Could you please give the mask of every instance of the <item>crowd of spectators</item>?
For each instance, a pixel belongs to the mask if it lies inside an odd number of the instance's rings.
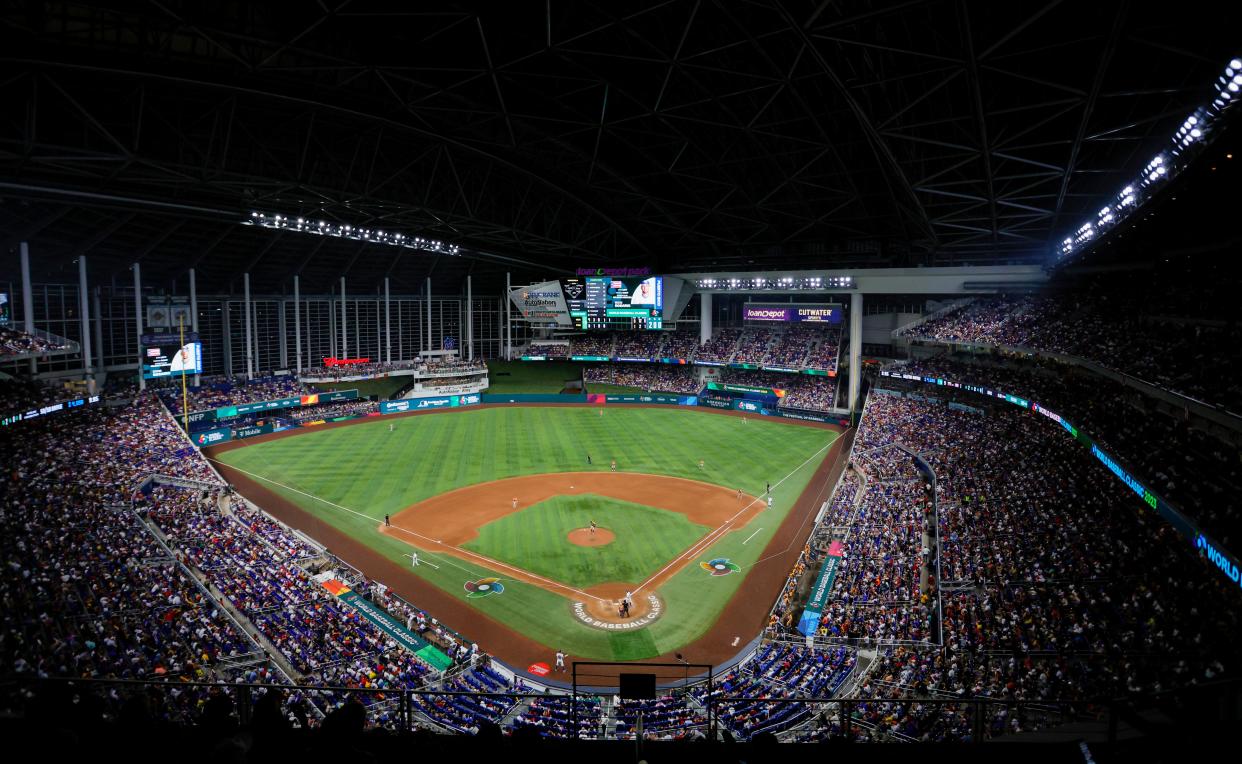
[[[10,326],[0,326],[0,359],[12,356],[47,353],[64,349],[69,346],[63,340],[29,334]]]
[[[781,330],[768,327],[744,327],[738,341],[736,350],[731,360],[734,363],[759,364],[768,356],[769,348],[780,341],[782,334]]]
[[[665,338],[673,338],[678,333],[659,331],[627,331],[615,333],[616,340],[613,353],[615,357],[628,358],[644,358],[657,359],[663,357],[672,357],[662,352]]]
[[[131,405],[87,410],[68,428],[43,419],[0,431],[0,443],[13,457],[0,484],[0,529],[10,583],[4,587],[0,657],[7,672],[20,677],[80,677],[177,680],[296,681],[309,689],[287,696],[285,710],[296,718],[295,707],[307,703],[321,715],[348,698],[315,688],[327,686],[380,690],[423,687],[431,669],[317,584],[300,564],[323,553],[231,496],[199,452],[191,446],[154,394],[146,393]],[[483,657],[427,615],[396,599],[383,605],[464,667]],[[201,711],[207,692],[174,690],[169,696],[185,720]],[[376,707],[372,719],[399,719],[384,708],[383,694],[359,696]],[[475,682],[476,669],[468,669],[459,681]]]
[[[302,371],[298,377],[303,381],[312,381],[319,382],[339,380],[344,377],[373,376],[399,371],[415,370],[427,366],[422,360],[414,359],[388,362],[377,362],[357,363],[309,368]]]
[[[589,393],[591,383],[598,383],[632,387],[651,392],[669,392],[688,395],[696,395],[703,385],[694,373],[693,367],[680,365],[628,364],[617,364],[604,364],[587,367],[584,371],[584,379]]]
[[[257,648],[221,612],[216,603],[181,569],[130,509],[131,492],[152,472],[203,480],[211,471],[186,458],[188,444],[149,395],[134,406],[118,410],[92,409],[74,418],[72,427],[50,420],[37,420],[0,432],[0,445],[9,456],[5,464],[6,480],[0,482],[0,541],[6,563],[0,656],[5,672],[22,677],[70,676],[85,677],[211,679],[216,662],[250,653]]]
[[[1242,464],[1237,457],[1238,446],[1163,409],[1156,400],[1111,379],[1066,364],[981,358],[967,360],[946,356],[899,366],[898,370],[1001,391],[1026,399],[1054,411],[1088,434],[1158,494],[1181,509],[1229,549],[1242,543],[1242,506],[1236,498],[1242,494]],[[962,392],[960,398],[968,405],[980,396]]]
[[[80,394],[72,392],[64,387],[42,383],[24,378],[12,378],[8,379],[0,379],[0,403],[3,407],[0,411],[0,417],[10,414],[29,410],[79,397]]]
[[[760,360],[763,364],[795,368],[802,368],[812,346],[816,344],[823,332],[813,327],[792,325],[782,331],[776,331]]]
[[[353,417],[377,414],[379,410],[379,403],[365,400],[348,400],[302,408],[291,409],[286,412],[287,416],[296,423],[319,420],[329,420],[340,417]]]
[[[615,335],[610,332],[589,332],[573,337],[570,342],[570,355],[577,356],[594,356],[611,358],[614,354]]]
[[[1194,318],[1194,308],[1186,315],[1171,318],[1152,309],[1163,301],[1148,291],[1135,292],[1093,290],[1042,296],[978,300],[905,331],[907,337],[954,343],[970,343],[1018,347],[1075,356],[1205,402],[1242,414],[1242,360],[1230,350],[1242,343],[1242,329],[1235,321],[1201,320]]]
[[[722,328],[715,331],[710,339],[698,348],[694,356],[694,360],[699,363],[706,362],[724,364],[732,361],[737,350],[738,344],[743,335],[743,330],[739,328]]]
[[[663,343],[660,353],[660,358],[672,358],[688,360],[697,356],[699,345],[699,332],[690,330],[678,330],[670,332],[662,332],[663,338]]]
[[[830,327],[816,333],[818,341],[811,348],[804,362],[806,367],[829,372],[836,372],[838,368],[841,345],[841,332],[839,328]]]
[[[831,647],[769,643],[713,691],[721,725],[742,738],[806,723],[807,706],[776,702],[789,697],[832,697],[855,671],[854,640],[878,645],[880,652],[858,689],[858,719],[869,731],[899,739],[963,740],[970,735],[965,714],[954,707],[911,702],[923,697],[1068,700],[1181,686],[1233,671],[1231,638],[1238,628],[1237,591],[1056,424],[1014,406],[962,392],[967,411],[924,397],[872,395],[855,441],[855,465],[832,500],[824,526],[843,532],[844,554],[816,635]],[[86,411],[67,428],[48,419],[0,431],[0,443],[12,456],[0,487],[0,539],[10,576],[4,592],[0,660],[16,676],[62,676],[215,678],[231,662],[272,649],[276,653],[242,678],[274,681],[283,667],[308,688],[328,686],[365,689],[373,720],[394,719],[389,690],[425,688],[431,669],[313,581],[304,563],[323,552],[230,496],[150,392],[124,407]],[[502,697],[418,696],[416,713],[438,727],[468,732],[514,713],[522,687],[489,667],[478,649],[407,603],[390,603],[389,612],[445,651],[458,664],[444,689],[501,693]],[[614,703],[615,736],[633,736],[640,711],[646,728],[659,737],[685,737],[705,724],[706,687],[684,696]],[[512,727],[539,727],[550,735],[568,735],[568,700],[539,700],[516,717]],[[926,582],[924,533],[936,516],[944,581]],[[1002,706],[988,713],[989,733],[1015,732],[1040,723],[1038,716],[1019,720]],[[937,475],[936,514],[909,451],[922,455]],[[812,570],[830,536],[816,534],[790,581]],[[134,493],[152,473],[197,482],[197,488],[159,486]],[[345,698],[310,693],[290,697],[325,712]],[[592,701],[579,730],[602,724],[602,709]],[[942,612],[943,645],[937,644],[936,611]],[[1077,391],[1063,385],[1067,411]],[[955,584],[946,595],[935,592],[946,581]]]
[[[313,393],[317,391],[300,383],[296,377],[286,375],[265,377],[249,380],[220,377],[202,377],[200,386],[188,388],[188,409],[192,412],[228,406],[300,396]],[[162,398],[174,415],[182,413],[183,397],[179,386],[164,389]]]
[[[570,353],[570,347],[568,343],[556,342],[557,343],[533,341],[528,345],[525,355],[540,356],[555,360],[568,360]]]
[[[862,713],[897,734],[917,739],[962,739],[964,728],[945,708],[886,702],[923,696],[930,690],[958,698],[980,697],[1052,701],[1153,691],[1198,682],[1232,670],[1230,636],[1238,628],[1237,587],[1227,586],[1214,568],[1055,424],[999,401],[972,411],[949,408],[944,401],[874,395],[868,403],[856,446],[890,439],[924,455],[936,472],[943,582],[955,584],[943,597],[943,651],[923,649],[918,643],[931,641],[928,616],[903,587],[914,583],[891,569],[871,579],[847,574],[860,543],[870,559],[911,560],[922,498],[917,481],[880,482],[864,500],[851,529],[846,565],[834,586],[823,624],[829,629],[880,640],[886,647],[857,697],[877,700]],[[1023,728],[1001,708],[990,713],[990,729],[1011,732]],[[878,603],[860,619],[859,599]],[[928,439],[929,428],[949,437]]]
[[[831,409],[835,400],[836,378],[813,375],[751,370],[728,369],[723,372],[721,378],[722,382],[784,390],[785,395],[776,402],[779,407],[822,411]]]

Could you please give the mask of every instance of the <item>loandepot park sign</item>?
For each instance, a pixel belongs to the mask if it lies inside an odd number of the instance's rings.
[[[662,614],[663,605],[659,597],[654,594],[647,594],[646,598],[649,605],[649,610],[645,615],[628,621],[615,623],[600,620],[596,618],[587,611],[585,603],[576,601],[573,605],[573,614],[580,622],[597,629],[609,631],[627,631],[645,627],[658,619]]]
[[[648,266],[646,267],[591,268],[578,268],[576,272],[576,276],[615,277],[633,277],[642,276],[644,277],[652,275],[652,268]]]

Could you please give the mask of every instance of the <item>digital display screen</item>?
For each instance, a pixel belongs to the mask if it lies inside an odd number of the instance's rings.
[[[190,342],[180,346],[175,342],[171,344],[147,347],[143,347],[142,368],[143,379],[154,379],[167,377],[200,374],[202,370],[202,347],[200,342]]]
[[[580,277],[561,279],[561,286],[567,308],[576,328],[584,330],[663,330],[664,286],[662,276],[646,277]]]
[[[11,320],[11,305],[8,293],[4,292],[0,292],[0,326],[7,326]]]
[[[841,306],[826,304],[800,305],[774,305],[748,304],[744,306],[743,319],[747,321],[824,323],[841,324],[843,312]]]

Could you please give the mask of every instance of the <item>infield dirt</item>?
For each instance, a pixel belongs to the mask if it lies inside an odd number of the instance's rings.
[[[418,576],[400,564],[307,511],[259,481],[217,460],[213,463],[232,486],[276,518],[311,535],[341,559],[376,580],[383,580],[395,593],[465,633],[495,657],[531,680],[556,683],[552,678],[527,674],[525,668],[537,662],[550,662],[555,651],[482,612]],[[775,601],[806,542],[821,504],[828,498],[845,465],[854,430],[847,430],[834,442],[798,500],[764,550],[761,560],[748,570],[745,580],[712,626],[699,639],[676,650],[692,662],[725,666],[767,626],[769,606]],[[207,449],[209,455],[255,443],[300,435],[300,431],[292,430]],[[644,660],[673,663],[674,651]],[[737,413],[704,409],[703,416],[741,416]],[[419,412],[408,416],[434,416],[453,415],[446,412]],[[326,425],[330,428],[362,424],[365,420]],[[799,425],[841,430],[829,425],[798,422]]]

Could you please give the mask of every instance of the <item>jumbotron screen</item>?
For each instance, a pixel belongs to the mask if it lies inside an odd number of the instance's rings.
[[[197,374],[202,372],[202,344],[196,341],[180,346],[175,342],[168,345],[143,347],[142,372],[144,379],[151,379]]]
[[[7,326],[11,320],[10,312],[11,308],[8,293],[4,292],[0,292],[0,326]]]
[[[560,285],[566,301],[567,308],[576,328],[584,330],[663,330],[664,286],[662,277],[598,277],[588,276],[560,279]]]

